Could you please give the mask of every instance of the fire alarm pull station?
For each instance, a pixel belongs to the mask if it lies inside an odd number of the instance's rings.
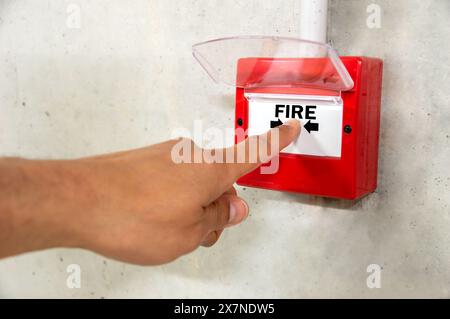
[[[253,36],[217,39],[193,45],[193,55],[214,80],[236,87],[235,127],[245,129],[246,135],[236,134],[236,144],[248,136],[260,134],[292,118],[298,119],[302,125],[302,131],[298,139],[280,153],[278,171],[273,174],[264,174],[259,168],[237,180],[240,185],[345,199],[357,199],[375,190],[377,183],[378,144],[379,136],[382,70],[381,59],[365,57],[339,57],[334,49],[327,44],[292,38]]]

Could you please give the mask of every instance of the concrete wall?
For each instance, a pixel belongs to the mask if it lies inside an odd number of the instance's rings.
[[[288,298],[311,297],[450,297],[450,175],[449,54],[450,4],[447,0],[406,1],[373,1],[381,10],[381,28],[369,28],[366,23],[368,6],[372,1],[331,0],[329,37],[342,55],[367,55],[383,58],[385,63],[378,191],[360,201],[352,202],[293,195],[247,188],[239,191],[251,205],[251,216],[245,223],[226,232],[214,248],[200,250],[169,265],[144,268],[111,261],[85,251],[60,249],[36,253],[0,261],[0,297],[273,297]],[[214,84],[193,60],[190,50],[192,43],[227,35],[260,34],[298,36],[299,1],[216,0],[166,1],[75,0],[21,1],[5,0],[0,2],[0,154],[40,158],[70,158],[142,146],[169,138],[173,127],[192,128],[194,119],[202,120],[204,126],[231,127],[233,120],[233,90]],[[80,289],[67,289],[67,266],[75,263],[82,267],[82,285]],[[381,289],[369,289],[366,284],[368,264],[379,264],[381,268]],[[77,25],[77,9],[81,19]]]

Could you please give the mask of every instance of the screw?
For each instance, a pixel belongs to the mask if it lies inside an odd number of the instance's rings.
[[[237,123],[240,127],[241,126],[243,125],[243,121],[240,117],[237,121]]]
[[[352,131],[352,129],[350,125],[346,125],[344,128],[344,132],[348,134],[350,134]]]

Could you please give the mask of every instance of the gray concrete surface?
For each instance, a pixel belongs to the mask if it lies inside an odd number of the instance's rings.
[[[450,2],[445,0],[428,1],[373,1],[381,7],[381,26],[373,29],[366,26],[367,7],[372,1],[331,0],[329,38],[342,55],[367,55],[383,58],[385,62],[379,180],[379,190],[360,201],[349,202],[245,188],[239,191],[251,205],[251,216],[246,223],[225,232],[220,242],[211,249],[201,249],[168,265],[144,268],[115,262],[85,251],[60,249],[29,254],[0,261],[0,297],[200,297],[266,297],[289,298],[312,297],[450,297],[450,164],[449,64]],[[191,57],[190,47],[193,43],[226,35],[262,34],[296,36],[298,31],[298,1],[232,1],[228,0],[168,1],[73,0],[25,1],[3,0],[0,4],[0,154],[39,158],[70,158],[142,146],[169,138],[173,127],[193,127],[193,120],[200,119],[205,126],[230,127],[233,121],[233,90],[213,84]],[[81,289],[68,289],[66,267],[78,263],[82,271]],[[381,289],[369,289],[366,284],[368,264],[381,265]],[[78,7],[81,19],[79,29],[73,19]]]

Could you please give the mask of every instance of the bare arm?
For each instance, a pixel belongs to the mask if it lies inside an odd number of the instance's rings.
[[[262,163],[188,164],[175,164],[171,157],[171,151],[177,141],[173,140],[140,149],[76,160],[58,161],[39,161],[14,158],[0,158],[0,258],[31,251],[57,247],[76,247],[88,249],[112,258],[138,264],[152,265],[168,262],[201,246],[211,246],[216,242],[223,230],[244,220],[248,214],[248,206],[236,193],[233,184],[240,176],[258,167]],[[270,141],[274,130],[279,131],[279,141],[272,153],[276,153],[291,143],[299,134],[301,125],[296,121],[292,121],[263,135],[263,140]],[[248,152],[248,139],[243,144]]]
[[[72,235],[70,225],[75,219],[77,210],[76,201],[81,205],[84,200],[83,189],[77,187],[77,178],[71,174],[73,164],[63,161],[36,161],[17,158],[1,158],[0,163],[0,258],[30,251],[62,246],[70,247],[78,245],[76,241],[72,241]]]

